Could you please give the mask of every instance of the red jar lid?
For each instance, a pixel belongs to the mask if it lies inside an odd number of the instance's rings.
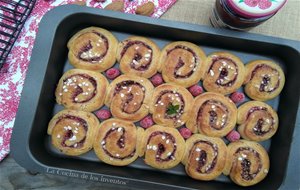
[[[283,6],[287,1],[288,0],[226,0],[231,9],[235,12],[241,16],[248,18],[257,18],[269,16],[275,14],[278,10],[282,8]]]

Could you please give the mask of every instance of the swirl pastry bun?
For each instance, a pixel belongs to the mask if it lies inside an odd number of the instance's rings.
[[[149,110],[149,106],[154,88],[152,84],[148,79],[136,76],[125,75],[121,75],[113,81],[109,86],[107,94],[105,101],[105,105],[109,106],[113,116],[117,118],[135,122],[140,120],[148,114]]]
[[[178,42],[173,42],[164,47],[161,54],[160,62],[161,66],[161,70],[163,78],[166,82],[171,82],[175,83],[184,87],[189,87],[199,82],[199,80],[203,77],[205,70],[204,66],[204,62],[206,58],[206,56],[202,49],[198,46],[192,43],[184,41],[176,41]]]
[[[112,33],[102,28],[96,27],[91,27],[78,31],[69,41],[67,45],[69,50],[68,57],[70,62],[73,66],[77,68],[97,71],[101,72],[113,66],[116,61],[116,53],[118,44],[117,40]]]
[[[186,141],[186,145],[184,157],[182,162],[185,166],[186,173],[191,177],[198,180],[206,180],[204,181],[212,180],[216,178],[221,175],[223,170],[225,166],[227,153],[227,146],[221,138],[209,137],[199,134],[194,134]]]
[[[49,123],[47,134],[51,135],[51,139],[52,145],[63,153],[67,155],[74,156],[80,155],[85,153],[92,149],[95,133],[99,123],[98,119],[91,113],[82,111],[70,110],[62,110],[53,117]]]
[[[186,124],[187,128],[189,128],[193,133],[197,133],[198,131],[203,134],[208,136],[217,137],[222,137],[226,135],[235,127],[237,116],[237,109],[234,103],[227,97],[221,94],[216,93],[212,92],[207,92],[198,96],[195,100],[189,115],[189,119]]]
[[[106,78],[101,74],[97,72],[79,69],[71,69],[64,73],[62,77],[61,77],[57,86],[55,94],[57,103],[60,104],[69,109],[79,110],[86,111],[95,111],[103,105],[107,88],[108,86],[108,82]]]
[[[229,94],[234,92],[241,87],[244,81],[245,75],[245,71],[243,62],[239,58],[232,54],[225,52],[216,52],[209,55],[205,61],[205,65],[206,69],[203,81],[203,85],[206,90],[210,92],[215,92],[223,94]]]
[[[272,99],[279,95],[283,88],[285,83],[285,76],[280,66],[275,63],[271,61],[263,60],[258,60],[250,62],[246,66],[245,90],[245,92],[250,98],[260,101],[265,101],[271,99]]]
[[[117,59],[120,64],[120,68],[122,72],[126,74],[148,78],[152,76],[158,71],[159,65],[160,50],[158,46],[151,40],[147,38],[143,37],[136,36],[132,36],[119,43],[117,53]]]

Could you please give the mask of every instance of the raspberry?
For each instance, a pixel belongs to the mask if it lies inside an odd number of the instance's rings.
[[[244,0],[244,3],[249,6],[251,7],[255,7],[259,4],[260,0]]]
[[[240,103],[244,101],[245,97],[244,93],[240,92],[235,92],[231,94],[230,99],[235,103]]]
[[[94,0],[97,2],[103,3],[107,0]]]
[[[120,71],[116,68],[111,68],[106,71],[106,75],[108,79],[112,80],[119,76],[120,75]]]
[[[109,119],[111,116],[111,114],[109,110],[103,109],[98,111],[97,110],[96,115],[99,119],[104,120]]]
[[[141,128],[142,127],[146,129],[150,127],[154,124],[152,117],[149,115],[145,117],[140,121]]]
[[[272,2],[268,0],[260,0],[259,5],[258,3],[259,8],[265,10],[263,9],[267,9],[271,7],[272,6]]]
[[[153,76],[152,77],[151,79],[150,79],[152,83],[155,87],[158,86],[164,82],[161,74],[158,73]]]
[[[179,131],[183,138],[188,139],[192,134],[191,130],[187,128],[181,128]]]
[[[202,92],[203,94],[203,90],[202,87],[196,84],[194,85],[190,87],[189,87],[188,91],[189,90],[191,94],[195,97],[201,94]]]
[[[236,141],[240,139],[240,135],[236,130],[232,130],[231,132],[226,135],[226,139],[231,142],[232,142]]]

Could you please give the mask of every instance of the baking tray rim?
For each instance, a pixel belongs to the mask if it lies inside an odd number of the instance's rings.
[[[75,5],[64,5],[55,8],[47,12],[42,19],[39,26],[39,31],[37,35],[31,58],[30,63],[37,62],[40,64],[30,64],[28,70],[27,76],[35,76],[35,81],[44,81],[45,74],[47,70],[48,59],[50,55],[52,46],[56,31],[62,20],[70,16],[77,14],[89,14],[140,23],[148,24],[194,32],[200,32],[213,35],[229,37],[236,39],[263,42],[290,47],[300,55],[300,41],[268,36],[257,34],[234,31],[223,29],[212,28],[212,27],[167,20],[161,19],[156,19],[143,16],[127,14],[113,11],[103,10]],[[14,125],[11,141],[11,153],[16,162],[28,170],[36,172],[48,172],[49,168],[56,169],[65,169],[61,168],[49,167],[38,161],[30,152],[29,143],[30,132],[31,127],[24,129],[24,126],[32,126],[36,112],[39,100],[39,96],[42,89],[42,82],[34,84],[38,90],[38,91],[30,93],[30,99],[36,100],[32,105],[31,109],[27,109],[25,113],[23,112],[23,118],[29,118],[27,122],[23,121],[21,115],[22,110],[26,109],[25,105],[27,100],[24,96],[28,94],[30,88],[26,77],[19,106]],[[300,136],[300,108],[298,104],[297,117],[292,139],[288,158],[286,175],[279,189],[299,189],[300,183],[295,172],[300,173],[300,166],[295,162],[300,159],[300,154],[297,154],[297,147],[300,147],[300,138],[295,138]],[[73,170],[74,172],[81,173],[81,172],[104,176],[113,179],[120,179],[135,183],[144,182],[149,184],[158,185],[154,182],[114,176],[90,172]],[[40,44],[41,40],[45,43],[44,46],[45,52],[47,52],[47,56],[38,56],[39,49],[36,44]],[[48,43],[45,42],[44,33],[46,29],[48,35],[47,39]],[[33,75],[34,71],[38,71],[39,75]],[[182,187],[172,186],[175,188],[184,188]],[[53,27],[48,27],[50,22]],[[40,63],[46,63],[45,67]],[[166,184],[166,186],[171,187],[172,185]]]

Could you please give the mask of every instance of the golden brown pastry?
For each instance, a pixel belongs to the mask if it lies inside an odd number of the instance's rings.
[[[137,148],[137,144],[139,141],[138,132],[136,127],[133,123],[126,121],[114,118],[112,118],[101,123],[97,132],[96,138],[94,142],[94,150],[98,158],[102,161],[108,164],[116,166],[124,166],[129,164],[136,160],[138,156]],[[139,130],[143,130],[141,127]]]
[[[179,164],[182,159],[185,149],[185,142],[183,138],[177,130],[173,128],[164,127],[159,125],[155,125],[145,130],[142,140],[139,144],[138,143],[140,155],[146,154],[144,159],[146,164],[158,169],[169,169]]]
[[[118,42],[112,33],[102,28],[96,27],[90,27],[79,31],[69,40],[67,46],[69,50],[68,57],[70,62],[73,66],[77,68],[98,71],[103,71],[113,66],[116,61],[116,53]]]
[[[178,85],[171,83],[165,83],[155,88],[152,98],[152,102],[150,106],[150,111],[153,115],[153,119],[157,124],[169,127],[178,127],[183,125],[187,121],[189,117],[189,113],[192,107],[193,103],[193,97],[188,90]]]
[[[164,47],[161,54],[160,62],[161,66],[161,70],[163,78],[166,82],[173,82],[184,87],[189,87],[199,82],[199,80],[203,77],[205,70],[204,63],[206,56],[202,49],[198,46],[192,43],[184,41],[176,41],[178,42],[173,42]]]
[[[232,54],[225,52],[217,52],[210,54],[207,58],[205,62],[205,74],[203,80],[203,85],[206,90],[210,92],[215,92],[223,94],[229,94],[235,91],[241,87],[244,81],[245,75],[245,71],[243,62],[239,58]]]
[[[226,164],[223,172],[225,175],[229,175],[233,182],[239,185],[244,186],[249,186],[254,185],[258,183],[264,179],[269,171],[269,158],[268,154],[264,148],[258,143],[244,140],[233,142],[228,145],[228,151]]]
[[[221,175],[223,170],[225,166],[227,153],[227,146],[221,138],[212,137],[208,137],[200,134],[194,134],[186,141],[186,145],[184,157],[182,162],[185,166],[186,173],[191,177],[198,180],[203,180],[207,181],[212,180],[216,178]]]
[[[105,103],[110,109],[113,116],[122,119],[135,122],[140,120],[148,114],[149,110],[149,106],[154,88],[152,84],[148,79],[136,76],[126,75],[121,75],[113,81],[109,86],[106,98]]]
[[[195,100],[193,106],[192,104],[192,109],[189,115],[189,119],[186,124],[187,128],[189,128],[193,133],[197,133],[198,131],[203,134],[208,136],[217,137],[222,137],[226,135],[235,127],[237,116],[237,109],[234,103],[227,97],[221,94],[216,93],[212,92],[207,92],[198,96]]]
[[[108,86],[108,82],[106,78],[101,74],[97,72],[84,70],[80,69],[71,69],[65,73],[60,79],[55,93],[57,103],[60,104],[69,109],[79,110],[86,111],[95,111],[103,105],[107,88]]]
[[[158,70],[160,65],[159,64],[160,50],[158,46],[151,40],[147,38],[143,37],[136,36],[132,36],[119,43],[117,53],[117,59],[120,64],[120,68],[123,73],[142,77],[149,78],[155,74]]]
[[[91,150],[93,145],[95,133],[99,123],[98,119],[91,113],[82,111],[70,110],[62,110],[53,117],[49,123],[47,132],[51,137],[52,145],[63,153],[67,155],[75,156],[83,154]]]
[[[277,114],[272,108],[272,107],[265,103],[257,101],[250,101],[238,107],[238,113],[237,122],[239,125],[238,130],[241,135],[244,139],[255,141],[262,141],[266,140],[270,138],[276,133],[278,126],[278,118]]]
[[[279,95],[282,90],[284,86],[285,80],[285,76],[280,66],[277,64],[271,61],[263,60],[257,60],[251,62],[246,65],[245,91],[246,94],[251,98],[255,100],[261,101],[265,101],[271,99],[272,99]]]

